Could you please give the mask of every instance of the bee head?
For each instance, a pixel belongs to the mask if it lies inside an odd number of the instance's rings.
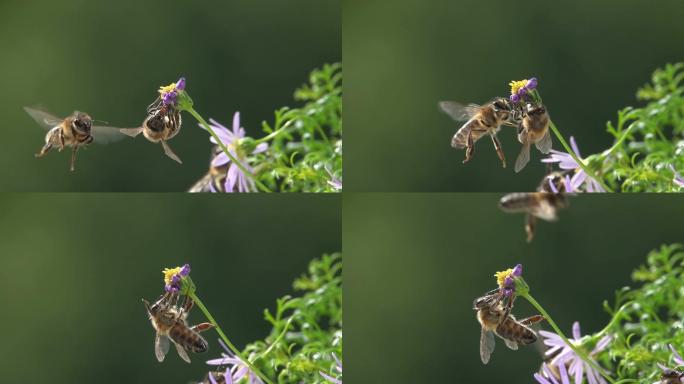
[[[166,126],[168,119],[165,114],[161,113],[159,111],[150,115],[144,120],[143,126],[146,127],[155,132],[159,132],[163,131]]]
[[[84,113],[75,113],[75,116],[71,124],[72,129],[79,133],[84,134],[90,134],[92,122],[92,120],[90,116]]]
[[[509,100],[504,98],[498,98],[494,100],[492,104],[495,110],[498,111],[511,111],[511,106]]]

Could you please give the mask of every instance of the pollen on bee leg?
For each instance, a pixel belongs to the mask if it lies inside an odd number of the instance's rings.
[[[197,332],[202,332],[210,329],[214,327],[214,325],[210,323],[204,322],[206,323],[201,323],[194,326],[191,329]]]

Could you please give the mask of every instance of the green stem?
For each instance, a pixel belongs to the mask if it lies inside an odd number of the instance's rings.
[[[616,383],[597,363],[590,359],[586,352],[569,341],[547,312],[544,309],[529,293],[521,293],[518,294],[523,297],[531,303],[545,318],[545,319],[566,344],[587,364],[597,371],[608,381],[613,384],[617,384]]]
[[[214,131],[201,115],[191,107],[186,107],[185,110],[189,112],[210,134],[216,141],[221,149],[238,168],[246,175],[255,182],[255,183],[262,191],[267,192],[271,192],[269,188],[267,187],[260,181],[239,161],[232,155],[224,143],[219,138]]]
[[[251,371],[262,379],[265,383],[270,384],[274,383],[270,380],[249,361],[249,360],[242,356],[241,352],[235,347],[222,330],[211,314],[194,292],[194,290],[189,290],[187,293],[204,314],[215,329],[221,338],[236,356],[237,356],[248,366]]]
[[[621,306],[618,310],[614,315],[611,320],[603,329],[593,336],[594,339],[599,339],[603,337],[613,326],[616,322],[620,320],[620,316],[619,315],[630,306],[634,303],[633,301],[629,301]]]
[[[268,135],[254,141],[257,145],[258,144],[271,140],[281,133],[291,125],[292,121],[293,120],[290,120],[281,127],[276,130],[272,132]]]
[[[267,349],[258,356],[255,360],[258,360],[264,358],[282,339],[285,335],[294,319],[294,314],[287,322],[284,327],[283,331],[280,334]]]
[[[605,183],[603,179],[595,176],[578,156],[567,143],[554,123],[551,120],[550,127],[560,142],[567,152],[575,161],[586,174],[589,177],[593,179],[599,183],[607,192],[613,192]]]
[[[624,141],[631,132],[636,125],[635,123],[632,123],[621,135],[620,137],[615,143],[612,147],[602,153],[601,156],[605,158],[614,152]]]

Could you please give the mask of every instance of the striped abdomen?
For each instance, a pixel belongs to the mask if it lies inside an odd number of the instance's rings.
[[[507,317],[497,328],[496,333],[503,338],[521,344],[525,345],[534,343],[537,339],[537,335],[530,329],[520,324],[510,317]]]
[[[197,353],[208,351],[208,343],[200,334],[192,330],[183,324],[179,323],[170,329],[169,336],[173,341],[189,351]]]

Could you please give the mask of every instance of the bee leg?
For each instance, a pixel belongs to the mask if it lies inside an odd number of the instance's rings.
[[[75,169],[75,162],[79,146],[77,144],[73,146],[70,164],[70,171],[74,171]]]
[[[541,315],[535,315],[518,321],[523,325],[528,326],[542,321],[545,320],[545,317]]]
[[[213,324],[204,322],[206,323],[201,323],[191,327],[192,330],[198,332],[198,333],[213,328],[214,326]]]
[[[495,148],[498,156],[502,163],[504,169],[505,167],[506,169],[506,161],[504,153],[502,149],[501,143],[495,133],[494,133],[490,135],[492,139]]]
[[[532,241],[534,236],[536,225],[536,218],[534,215],[528,214],[526,216],[526,220],[525,229],[527,236],[527,241],[528,243]]]
[[[40,152],[35,154],[35,157],[38,158],[44,157],[51,148],[52,148],[53,144],[50,142],[49,142],[45,144],[40,151]]]
[[[194,305],[194,301],[188,296],[186,296],[183,305],[183,311],[186,315],[187,314],[190,312]]]
[[[474,144],[472,136],[472,130],[468,132],[466,147],[466,156],[464,160],[463,161],[464,164],[471,160],[472,156],[474,152]]]

